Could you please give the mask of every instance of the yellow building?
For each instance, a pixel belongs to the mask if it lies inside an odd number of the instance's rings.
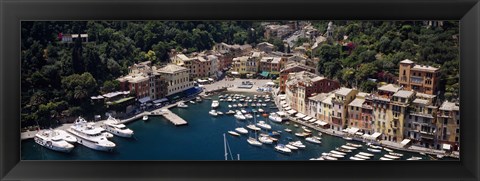
[[[415,93],[412,91],[400,90],[394,94],[393,95],[392,100],[390,103],[390,107],[392,114],[391,118],[386,120],[387,122],[387,132],[385,133],[388,137],[389,142],[390,141],[402,141],[404,138],[404,126],[407,110],[411,102],[413,101]]]

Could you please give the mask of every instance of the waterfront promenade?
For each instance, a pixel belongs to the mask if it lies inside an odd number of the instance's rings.
[[[407,147],[405,147],[399,143],[385,140],[379,140],[381,141],[376,141],[375,143],[381,146],[393,149],[398,150],[409,152],[423,153],[431,155],[443,155],[458,159],[459,158],[459,154],[458,152],[454,152],[450,154],[448,154],[443,150],[439,150],[422,147],[414,145]],[[300,121],[295,118],[288,116],[289,120],[291,121],[318,131],[323,133],[342,138],[345,136],[345,133],[340,131],[335,131],[331,129],[324,129],[314,125],[307,122]],[[274,94],[272,94],[275,100],[276,105],[279,110],[283,110],[283,109],[278,102],[280,102],[279,97]],[[354,137],[354,140],[362,142],[367,143],[367,140]]]

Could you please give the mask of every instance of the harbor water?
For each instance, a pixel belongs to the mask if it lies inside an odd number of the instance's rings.
[[[300,140],[306,145],[306,149],[300,149],[289,154],[280,153],[274,150],[275,142],[272,146],[264,144],[258,148],[247,143],[248,136],[256,137],[250,129],[248,135],[232,136],[226,131],[232,131],[237,127],[245,127],[255,119],[240,121],[236,120],[233,115],[219,115],[215,117],[209,115],[212,100],[203,100],[202,102],[193,104],[187,103],[189,108],[172,108],[171,111],[187,121],[189,125],[181,126],[175,126],[167,120],[160,116],[150,116],[146,122],[140,119],[127,124],[127,127],[134,131],[134,138],[127,138],[115,137],[110,139],[117,145],[113,152],[96,151],[75,143],[75,148],[69,153],[56,152],[45,148],[35,143],[33,139],[23,140],[21,146],[21,160],[28,160],[224,160],[224,133],[231,151],[227,159],[237,159],[237,154],[241,155],[239,160],[307,160],[320,157],[322,152],[328,152],[346,143],[344,139],[325,134],[321,135],[321,144],[307,143],[304,138],[294,136],[295,132],[302,132],[301,124],[295,127],[293,121],[289,124],[272,122],[261,116],[255,121],[263,120],[272,126],[272,130],[282,132],[277,143],[286,144],[290,141]],[[395,152],[404,154],[402,160],[415,156],[424,158],[421,160],[429,160],[429,158],[420,154],[400,151]],[[233,102],[220,102],[219,111],[226,112],[231,109],[227,107]],[[338,160],[346,160],[360,151],[367,152],[367,145],[354,151],[344,158]],[[269,101],[267,106],[261,108],[268,112],[279,110],[271,109],[275,105]],[[383,149],[381,153],[375,153],[373,160],[377,160],[387,153]],[[285,127],[291,129],[292,133],[284,132]],[[313,130],[313,135],[318,135],[318,132]],[[211,98],[218,100],[217,96]],[[251,110],[252,106],[245,109]],[[253,94],[243,94],[249,96]],[[240,108],[231,108],[235,110]],[[358,144],[360,142],[351,142]]]

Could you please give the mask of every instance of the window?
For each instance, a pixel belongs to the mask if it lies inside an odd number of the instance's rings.
[[[457,135],[459,133],[459,129],[457,127],[456,131]]]

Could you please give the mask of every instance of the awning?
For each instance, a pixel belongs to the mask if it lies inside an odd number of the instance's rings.
[[[356,132],[355,134],[361,136],[364,134],[360,132]]]
[[[153,101],[154,104],[156,104],[168,101],[168,99],[166,98],[161,98],[163,99],[158,99]]]
[[[234,71],[230,73],[233,75],[238,75],[240,73],[238,72]]]
[[[443,144],[442,147],[444,150],[450,150],[451,149],[451,145],[449,144]]]
[[[292,114],[296,113],[298,111],[293,110],[289,110],[288,112],[287,110],[287,114],[291,115]]]
[[[328,124],[329,123],[327,123],[323,121],[316,121],[315,123],[321,126],[324,126]]]
[[[307,116],[302,119],[306,121],[307,121],[313,118],[309,116]]]
[[[282,104],[283,109],[284,108],[289,107],[289,105],[287,104]]]
[[[285,100],[286,99],[286,95],[282,94],[284,95],[282,95],[277,96],[281,99],[279,100]]]
[[[307,122],[313,123],[317,121],[317,119],[313,118],[311,119]]]
[[[348,132],[350,134],[354,134],[359,131],[359,128],[358,128],[353,127],[349,129]]]
[[[264,77],[268,77],[269,73],[270,72],[264,71],[260,74]]]
[[[214,79],[210,78],[208,78],[208,81],[214,81]]]
[[[267,82],[266,85],[269,85],[272,86],[276,84],[273,82]]]
[[[286,104],[286,102],[284,101],[280,101],[281,106],[282,105]]]
[[[147,96],[147,97],[142,98],[138,100],[139,102],[143,104],[151,100],[151,98]]]
[[[376,139],[383,133],[376,132],[371,135],[371,139]]]
[[[299,113],[295,116],[298,118],[302,118],[306,116],[307,115],[301,114],[303,113]]]
[[[412,140],[408,139],[405,139],[401,142],[402,145],[406,145]]]
[[[209,80],[198,79],[197,82],[199,83],[203,83],[208,81]]]
[[[276,114],[280,116],[285,116],[285,112],[281,111],[276,112]]]
[[[197,87],[199,88],[195,87],[193,87],[188,89],[184,91],[182,92],[184,92],[186,96],[188,96],[201,92],[201,88]]]

